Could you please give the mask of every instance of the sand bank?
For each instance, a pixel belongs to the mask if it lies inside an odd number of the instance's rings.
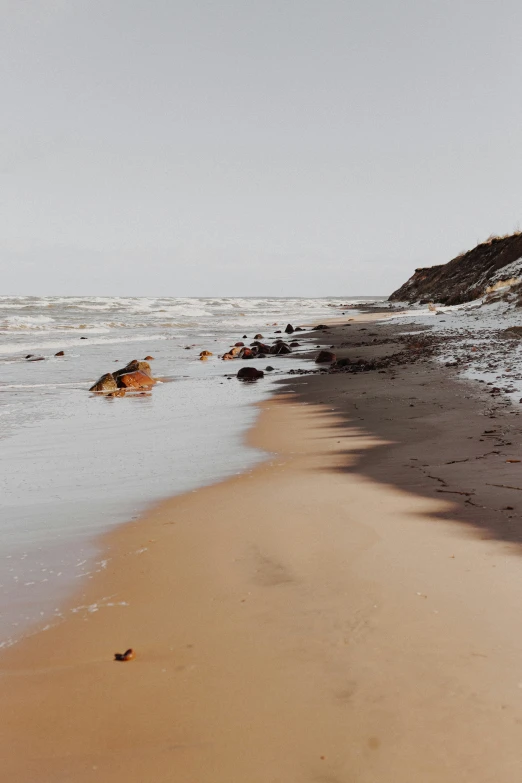
[[[429,363],[383,375],[308,377],[285,384],[286,393],[264,405],[250,442],[274,454],[268,462],[240,477],[164,502],[141,519],[106,536],[101,543],[109,563],[71,602],[69,620],[30,638],[0,656],[2,712],[0,734],[4,778],[17,783],[184,781],[198,783],[420,783],[519,783],[522,775],[522,634],[519,621],[522,568],[516,534],[518,492],[486,487],[485,478],[517,467],[504,461],[517,444],[506,445],[509,411],[493,410],[465,386],[440,377],[440,370]],[[113,662],[113,652],[135,648],[137,659],[125,664]],[[503,445],[492,450],[483,429],[502,431]],[[391,350],[388,342],[367,351]]]

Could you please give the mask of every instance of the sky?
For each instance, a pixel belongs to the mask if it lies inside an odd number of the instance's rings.
[[[0,0],[0,295],[325,296],[386,295],[403,283],[416,267],[444,263],[493,233],[503,234],[522,227],[522,3],[514,0],[79,0]]]

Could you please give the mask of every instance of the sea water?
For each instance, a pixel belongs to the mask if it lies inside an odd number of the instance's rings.
[[[12,644],[34,622],[46,623],[60,616],[59,603],[65,592],[106,565],[93,542],[97,534],[138,515],[152,502],[209,484],[253,467],[266,456],[244,444],[244,434],[258,414],[253,404],[268,396],[276,381],[296,363],[292,357],[272,357],[248,363],[262,369],[273,364],[276,373],[253,385],[225,377],[236,372],[240,362],[224,362],[217,357],[245,335],[247,346],[257,332],[269,339],[288,322],[303,326],[338,314],[343,299],[222,298],[218,299],[85,297],[0,297],[0,645]],[[107,398],[87,391],[99,376],[150,355],[153,374],[165,380],[146,394]],[[209,350],[215,355],[205,362],[198,358],[201,350]],[[24,358],[30,354],[45,360],[32,362]]]

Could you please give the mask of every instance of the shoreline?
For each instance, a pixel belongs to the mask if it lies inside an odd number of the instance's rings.
[[[497,431],[508,424],[501,403],[485,417],[486,400],[432,362],[395,369],[387,378],[376,373],[314,375],[282,381],[283,393],[266,402],[248,440],[275,455],[245,474],[160,503],[142,518],[102,537],[113,557],[85,594],[85,608],[51,630],[30,637],[1,654],[2,692],[5,708],[1,739],[6,771],[14,781],[129,781],[187,779],[219,783],[316,780],[409,783],[415,781],[519,781],[522,767],[518,751],[522,714],[519,665],[522,637],[516,629],[519,576],[515,507],[509,515],[497,508],[516,492],[483,487],[482,473],[516,469],[505,462],[515,444],[492,449],[478,437],[493,414]],[[133,646],[137,660],[123,665],[112,662],[112,654]],[[372,355],[394,349],[387,343],[365,347]],[[332,328],[331,341],[344,342],[346,333]],[[399,329],[378,324],[382,336]],[[103,595],[106,607],[89,611]],[[346,353],[365,351],[351,342]],[[483,451],[506,452],[482,459]],[[424,463],[412,469],[407,460]]]

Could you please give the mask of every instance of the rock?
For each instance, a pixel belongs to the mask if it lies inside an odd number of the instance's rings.
[[[64,356],[64,352],[63,350],[58,352],[53,356],[57,357],[61,357]]]
[[[118,386],[116,381],[114,377],[110,372],[101,376],[98,380],[88,391],[95,392],[100,392],[104,393],[113,392],[117,390]]]
[[[34,355],[32,354],[28,354],[30,355],[26,355],[25,358],[26,360],[32,358],[33,358]]]
[[[242,347],[244,346],[244,342],[240,341],[239,341],[234,344],[235,347]]]
[[[241,367],[237,374],[237,378],[245,380],[256,380],[264,377],[264,372],[253,367]]]
[[[314,329],[312,330],[316,331],[329,329],[328,325],[320,324],[312,328]]]
[[[336,360],[333,367],[337,368],[345,367],[351,364],[351,362],[349,358],[343,358]]]
[[[254,336],[254,340],[262,340],[264,339],[262,334],[257,334]]]
[[[135,659],[135,653],[133,649],[129,648],[123,653],[114,653],[114,660],[123,662]]]
[[[134,372],[140,372],[152,378],[152,374],[150,366],[147,362],[143,361],[132,360],[124,367],[113,372],[113,374],[116,379],[122,375]]]
[[[145,373],[138,370],[122,374],[117,379],[117,384],[119,388],[136,389],[140,389],[149,388],[155,384],[155,380]]]
[[[154,359],[154,357],[149,355],[147,356],[146,356],[144,360],[147,361],[155,360]]]
[[[270,365],[265,368],[268,372],[274,371],[274,368]]]
[[[277,330],[273,333],[277,334],[281,334],[282,333],[281,330]]]
[[[239,358],[242,359],[248,359],[253,357],[255,352],[251,349],[247,347],[244,347],[240,350],[239,354]]]
[[[270,354],[275,355],[282,355],[291,353],[291,348],[287,344],[282,341],[277,341],[270,349]]]
[[[230,360],[234,359],[234,356],[230,353],[226,353],[222,356],[222,360]]]
[[[84,340],[88,339],[87,337],[83,336],[79,338],[82,340]]]
[[[302,329],[304,328],[297,326],[299,327],[295,327],[294,331],[296,332],[299,331],[305,331],[305,329]]]
[[[262,352],[261,352],[257,354],[257,358],[266,358],[266,354]]]
[[[205,351],[201,351],[199,355],[202,358],[207,358],[213,355],[212,352],[211,352],[207,350],[203,350]]]
[[[243,335],[243,339],[247,339],[247,335]]]
[[[261,342],[257,341],[254,341],[251,345],[251,347],[256,347],[261,351],[265,353],[269,353],[270,351],[270,346]]]
[[[185,349],[186,350],[190,350],[191,348],[191,346],[185,346],[184,350]]]
[[[232,358],[233,358],[239,355],[241,348],[234,346],[235,347],[231,348],[229,352],[228,352]]]
[[[35,362],[42,361],[46,358],[45,357],[35,356],[30,356],[32,357],[28,359],[28,362]]]
[[[295,341],[293,341],[289,343],[290,347],[298,347],[300,345],[299,342]]]
[[[320,351],[315,360],[316,363],[331,363],[336,361],[336,356],[333,352],[325,350]]]
[[[286,328],[285,329],[285,333],[290,334],[291,334],[295,331],[293,326],[291,324],[287,324]]]

